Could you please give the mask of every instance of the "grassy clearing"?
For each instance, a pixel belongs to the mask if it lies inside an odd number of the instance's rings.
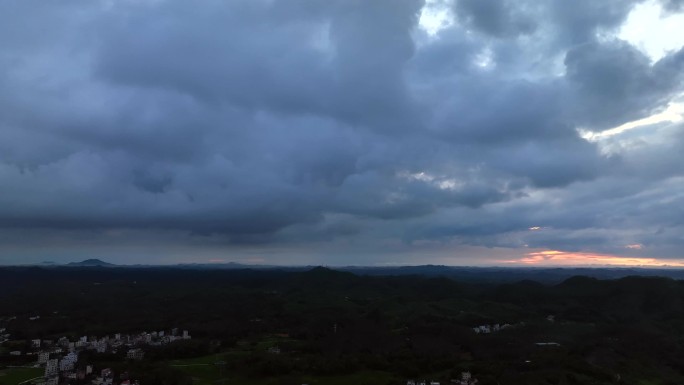
[[[190,375],[193,379],[193,385],[208,385],[220,383],[230,384],[253,385],[270,385],[293,384],[326,385],[346,385],[350,384],[365,385],[381,385],[386,384],[395,379],[389,373],[383,372],[366,371],[347,375],[333,376],[304,376],[296,375],[280,376],[260,378],[252,378],[240,376],[230,373],[225,373],[222,377],[219,372],[219,369],[213,366],[192,366],[177,368]]]
[[[168,361],[174,368],[182,371],[192,377],[194,385],[232,384],[251,385],[307,384],[312,385],[346,385],[350,384],[363,385],[382,385],[396,379],[390,373],[378,371],[363,371],[348,375],[328,376],[292,375],[257,378],[246,377],[232,373],[227,368],[221,374],[221,368],[215,365],[216,361],[228,359],[231,353],[224,353],[217,355],[213,355],[189,359]]]
[[[217,361],[223,360],[223,353],[218,355],[211,355],[192,358],[186,359],[172,360],[168,363],[173,366],[181,365],[185,365],[189,366],[194,365],[213,365]]]
[[[392,375],[386,372],[372,371],[365,371],[352,374],[336,376],[314,377],[308,376],[299,378],[299,381],[292,383],[304,383],[312,385],[346,385],[350,384],[365,385],[382,385],[388,383],[394,379]],[[279,379],[268,384],[271,385],[282,383]]]
[[[0,370],[0,385],[16,385],[24,381],[37,377],[42,376],[44,372],[44,370],[40,368],[9,368]]]

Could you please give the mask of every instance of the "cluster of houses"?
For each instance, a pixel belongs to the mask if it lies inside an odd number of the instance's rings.
[[[9,340],[10,334],[8,333],[6,333],[6,328],[0,328],[0,344],[2,344],[4,342]]]
[[[513,327],[518,326],[525,326],[525,322],[521,322],[512,325],[507,323],[501,324],[485,325],[481,325],[473,327],[473,331],[477,334],[488,334],[496,332]],[[552,323],[555,322],[555,315],[548,315],[545,320]]]
[[[79,353],[88,350],[100,353],[111,353],[115,354],[125,350],[127,359],[140,360],[144,358],[143,346],[161,346],[175,341],[192,339],[187,330],[180,331],[175,328],[168,332],[164,331],[145,332],[131,335],[118,333],[112,336],[98,337],[83,336],[73,341],[66,337],[55,340],[47,340],[35,339],[30,341],[30,347],[33,351],[25,354],[38,356],[36,366],[45,368],[43,381],[38,381],[35,385],[57,385],[61,379],[83,380],[92,378],[92,385],[135,385],[125,374],[119,376],[120,382],[114,382],[115,377],[111,369],[103,369],[99,373],[95,372],[93,366],[79,361]],[[9,353],[15,355],[22,355],[20,351]]]
[[[137,380],[133,381],[129,379],[128,373],[124,373],[119,376],[119,381],[115,382],[115,373],[109,368],[103,369],[97,373],[94,372],[92,365],[87,365],[84,369],[80,369],[74,373],[68,373],[62,377],[66,379],[76,379],[83,380],[87,378],[92,378],[91,383],[93,385],[141,385]],[[46,375],[49,369],[51,374],[48,378],[47,375],[42,382],[35,383],[35,385],[58,385],[60,378],[58,368],[50,362],[46,366]]]
[[[475,385],[479,382],[477,379],[473,378],[470,372],[462,372],[460,379],[450,379],[450,385]],[[424,380],[420,381],[411,380],[407,380],[406,385],[440,385],[440,382],[434,381],[428,381],[430,382]]]
[[[506,324],[500,324],[496,323],[498,324],[488,325],[482,325],[474,327],[473,330],[476,334],[491,334],[489,333],[497,332],[513,327],[513,325],[505,323]]]
[[[275,354],[279,354],[281,353],[281,349],[277,346],[272,346],[274,347],[269,347],[267,350],[268,353]]]

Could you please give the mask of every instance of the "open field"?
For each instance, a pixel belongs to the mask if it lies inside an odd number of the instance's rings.
[[[16,385],[23,382],[31,379],[43,375],[43,368],[7,368],[0,370],[0,385]]]
[[[193,385],[228,384],[257,385],[277,385],[286,383],[297,384],[324,385],[344,385],[349,384],[368,385],[385,384],[397,379],[392,374],[381,371],[362,371],[352,374],[328,376],[286,375],[256,378],[252,378],[232,372],[228,369],[223,369],[223,374],[220,366],[215,365],[217,361],[229,360],[232,355],[238,354],[241,352],[229,352],[217,355],[211,355],[189,359],[168,361],[168,364],[184,372],[193,378]]]

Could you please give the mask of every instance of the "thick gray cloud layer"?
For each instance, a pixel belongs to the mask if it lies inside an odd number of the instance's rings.
[[[393,261],[385,251],[411,253],[412,263],[422,263],[421,253],[477,263],[477,247],[508,248],[515,255],[528,247],[674,258],[684,256],[683,168],[678,160],[684,148],[681,124],[650,126],[644,137],[619,136],[608,145],[583,139],[577,129],[603,131],[657,112],[683,92],[684,49],[653,62],[636,47],[613,36],[638,1],[564,1],[459,0],[446,4],[455,16],[455,24],[430,37],[417,23],[424,4],[419,0],[335,1],[262,0],[190,2],[177,0],[141,1],[48,1],[20,0],[0,3],[0,230],[5,246],[0,248],[0,262],[77,255],[83,250],[115,256],[174,255],[175,260],[258,253],[265,262],[287,263],[312,250],[321,263],[371,263]],[[681,12],[681,1],[664,1],[667,12]],[[642,248],[625,250],[626,244],[641,244]],[[529,232],[531,226],[543,226],[545,231]]]

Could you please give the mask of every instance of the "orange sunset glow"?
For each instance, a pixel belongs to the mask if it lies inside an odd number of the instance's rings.
[[[658,267],[663,266],[680,267],[684,267],[684,260],[676,259],[663,259],[644,257],[634,257],[603,254],[584,252],[572,252],[553,250],[543,250],[527,253],[524,257],[517,259],[500,261],[503,263],[532,266],[536,265],[543,266],[547,265],[552,266],[571,266],[594,265],[629,266],[635,266]]]

